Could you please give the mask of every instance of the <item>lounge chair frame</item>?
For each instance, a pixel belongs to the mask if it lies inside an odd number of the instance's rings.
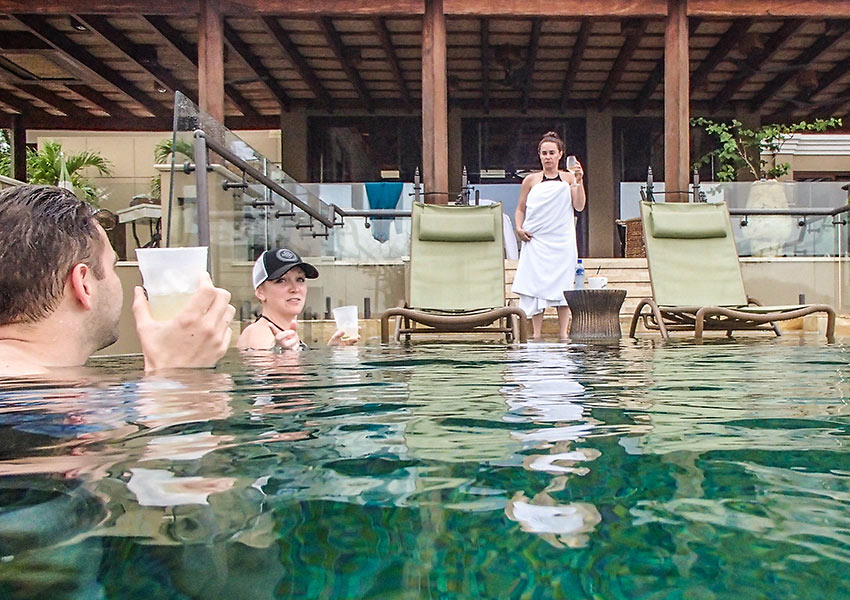
[[[408,342],[413,334],[438,333],[473,333],[504,334],[508,343],[515,341],[522,343],[527,342],[527,317],[523,311],[517,307],[506,306],[496,309],[458,313],[418,310],[405,307],[390,308],[381,316],[381,337],[383,344],[389,341],[389,318],[398,317],[395,332],[395,339],[400,342],[402,334]],[[500,321],[498,328],[491,326],[495,321]],[[417,323],[426,327],[416,327]]]
[[[442,206],[413,203],[411,228],[411,255],[409,303],[386,311],[381,315],[381,342],[389,342],[389,319],[396,318],[395,340],[409,340],[416,334],[468,333],[503,334],[507,342],[527,342],[527,315],[518,307],[506,305],[504,295],[504,254],[501,205],[473,206]]]
[[[729,338],[735,330],[762,331],[772,331],[778,336],[782,335],[776,321],[797,318],[819,312],[827,313],[826,337],[829,342],[834,342],[835,314],[833,307],[822,304],[807,305],[793,310],[753,313],[733,308],[716,306],[678,306],[674,307],[660,306],[652,299],[642,299],[636,309],[631,321],[629,336],[635,338],[638,321],[642,321],[647,330],[659,331],[663,338],[669,338],[669,331],[694,331],[695,340],[702,340],[704,331],[720,330],[726,332]],[[750,306],[761,306],[753,300],[750,298]],[[644,307],[649,308],[649,312],[643,312]]]
[[[651,208],[659,204],[645,201],[641,205],[643,220],[642,225],[647,248],[653,297],[642,299],[636,307],[630,325],[629,336],[635,338],[638,322],[642,322],[647,330],[659,332],[663,338],[668,338],[671,331],[693,331],[695,340],[701,341],[705,331],[725,331],[731,338],[733,331],[773,331],[777,336],[782,335],[776,321],[799,318],[814,313],[825,313],[827,317],[826,336],[828,342],[834,342],[835,312],[830,305],[821,304],[775,307],[764,307],[753,298],[745,296],[747,304],[697,305],[692,303],[679,305],[658,303],[655,277],[659,275],[653,271],[651,220]],[[725,221],[726,234],[719,237],[729,238],[717,244],[715,251],[721,250],[729,254],[724,258],[737,265],[739,281],[731,280],[732,288],[738,287],[743,291],[743,281],[740,275],[740,265],[734,245],[728,213],[725,204],[715,205]],[[677,211],[686,209],[681,204]],[[680,243],[687,244],[687,239],[682,239]],[[713,210],[702,204],[706,208],[697,210]],[[730,294],[724,293],[727,300]]]

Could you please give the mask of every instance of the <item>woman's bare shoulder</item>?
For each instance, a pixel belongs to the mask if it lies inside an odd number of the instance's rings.
[[[244,328],[237,341],[237,348],[242,349],[266,349],[270,348],[274,345],[275,341],[274,335],[268,325],[260,321],[258,321]]]
[[[531,173],[525,176],[522,183],[523,186],[530,187],[542,181],[543,171]]]

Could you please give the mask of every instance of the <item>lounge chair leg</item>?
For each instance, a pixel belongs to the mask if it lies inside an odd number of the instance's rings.
[[[700,308],[697,312],[695,316],[695,320],[694,337],[696,342],[701,342],[703,338],[704,323],[705,315],[705,308]]]
[[[629,337],[634,338],[636,337],[636,330],[638,321],[643,307],[647,305],[648,303],[646,299],[642,299],[639,303],[632,317],[629,330]]]
[[[520,310],[518,314],[514,314],[514,319],[518,326],[518,343],[527,343],[527,318],[524,312]]]
[[[386,345],[389,341],[389,315],[382,315],[380,324],[381,336],[381,343]]]
[[[827,317],[826,336],[828,343],[834,343],[835,339],[834,333],[835,327],[836,318],[835,311],[831,309],[824,311],[827,313]]]

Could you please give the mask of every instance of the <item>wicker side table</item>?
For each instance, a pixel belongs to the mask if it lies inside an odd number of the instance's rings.
[[[570,330],[570,339],[619,339],[621,335],[619,311],[626,296],[626,290],[618,289],[585,289],[565,291],[564,295],[572,314],[572,320]]]

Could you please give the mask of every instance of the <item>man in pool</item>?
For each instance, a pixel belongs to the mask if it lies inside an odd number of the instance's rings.
[[[298,254],[287,248],[264,251],[255,263],[252,276],[255,295],[262,305],[262,313],[258,320],[244,329],[237,342],[237,348],[248,350],[254,349],[265,350],[276,348],[287,350],[300,350],[306,348],[297,333],[297,317],[304,308],[307,291],[306,280],[319,278],[318,270],[312,265],[303,261]],[[360,340],[359,336],[348,338],[343,337],[343,331],[339,330],[330,338],[328,345],[354,345]]]
[[[116,257],[102,224],[104,213],[79,200],[70,192],[57,187],[25,185],[4,190],[0,195],[0,376],[12,376],[46,374],[58,368],[82,366],[93,352],[108,346],[117,340],[119,318],[123,302],[122,286],[115,269]],[[212,367],[227,350],[232,333],[229,327],[236,310],[229,304],[230,293],[214,286],[207,275],[187,307],[178,317],[169,321],[154,321],[142,287],[136,287],[133,311],[147,371],[167,368]]]

